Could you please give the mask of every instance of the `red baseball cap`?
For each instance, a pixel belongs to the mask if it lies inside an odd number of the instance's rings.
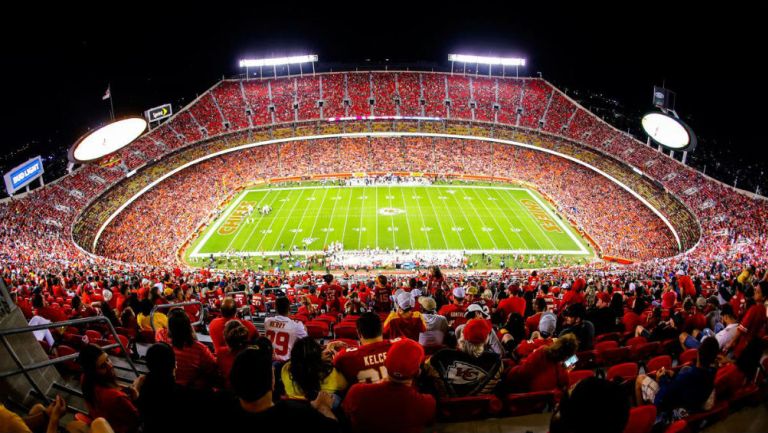
[[[484,319],[473,319],[468,321],[462,332],[463,339],[474,344],[482,344],[486,342],[492,329],[491,325]]]
[[[404,339],[394,342],[387,352],[387,356],[385,361],[385,365],[389,378],[396,380],[405,380],[410,379],[418,375],[421,364],[425,357],[425,353],[423,347],[415,341],[408,339]]]

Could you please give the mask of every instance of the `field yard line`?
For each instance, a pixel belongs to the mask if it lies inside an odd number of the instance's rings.
[[[345,216],[344,227],[342,231],[341,236],[342,247],[346,250],[346,246],[344,246],[344,240],[346,236],[347,231],[346,230],[349,216],[350,212],[349,213],[351,203],[352,201],[353,191],[348,189],[349,193],[349,201],[347,207],[347,211],[345,212]]]
[[[547,241],[552,247],[554,249],[558,249],[558,248],[545,232],[541,226],[538,222],[534,220],[533,224],[539,231]],[[523,209],[527,209],[518,199],[511,193],[507,192]],[[537,239],[537,245],[538,243],[541,248],[541,243],[540,245]],[[530,213],[529,211],[529,215],[531,215]],[[530,228],[530,223],[529,226]]]
[[[328,190],[326,189],[317,214],[311,230],[308,236],[309,237],[311,238],[313,234],[319,218],[321,213],[324,208],[324,203],[328,194]]]
[[[425,194],[428,198],[430,202],[432,210],[435,215],[436,220],[445,240],[446,248],[449,244],[447,240],[443,231],[439,216],[435,212],[435,207],[433,202],[429,194],[425,189]],[[456,232],[462,245],[462,249],[466,249],[466,246],[461,235],[461,232]],[[451,212],[446,210],[451,220],[454,227],[457,227],[455,221]]]
[[[405,188],[399,188],[401,192],[401,195],[403,199],[403,204],[405,212],[405,217],[409,235],[410,246],[412,250],[414,249],[413,240],[413,233],[409,220],[407,206],[407,202],[405,198],[404,191]],[[428,246],[429,248],[429,240],[427,235],[427,240]]]
[[[521,213],[514,212],[513,215],[515,220],[521,228],[524,228],[526,232],[533,241],[536,248],[543,249],[542,243],[539,241],[538,237],[534,234],[535,230],[531,229],[530,225],[528,221],[531,215],[523,205],[517,201],[512,193],[507,191],[507,195],[514,205],[520,209]],[[505,193],[499,190],[498,194],[499,198],[503,199],[505,198],[501,196]],[[526,247],[530,246],[525,242]]]
[[[249,235],[246,239],[245,243],[243,245],[243,249],[247,248],[249,242],[253,235],[257,232],[258,228],[264,219],[260,214],[260,217],[254,226]],[[268,191],[261,200],[255,208],[254,211],[258,211],[261,207],[263,202],[264,202],[271,191]],[[280,193],[278,193],[279,198]]]
[[[464,219],[469,227],[469,229],[472,233],[473,236],[477,242],[479,248],[483,249],[483,246],[472,227],[472,224],[469,220],[461,204],[459,204],[456,194],[452,194],[453,197]],[[492,239],[491,240],[494,245],[494,249],[497,249],[495,242],[492,237],[488,236]]]
[[[329,220],[328,227],[326,227],[326,234],[323,243],[324,248],[328,243],[328,237],[330,232],[329,229],[331,228],[335,213],[335,211],[337,204],[340,200],[336,199],[333,200],[334,203]],[[337,192],[335,197],[339,197],[338,192]]]
[[[239,196],[224,212],[223,214],[219,216],[213,226],[209,229],[193,251],[192,254],[199,254],[199,252],[202,248],[208,241],[212,235],[212,234],[216,232],[221,225],[243,199],[251,190],[244,190]]]
[[[303,230],[302,226],[304,222],[307,212],[311,206],[308,203],[305,207],[304,211],[298,222],[296,229],[301,229],[303,234]],[[299,232],[295,232],[293,238],[291,239],[290,246],[294,246],[294,245],[296,238],[299,234]],[[310,196],[314,198],[314,194]],[[326,189],[326,193],[327,195],[327,191]],[[314,202],[314,200],[311,201]]]
[[[395,227],[394,222],[394,215],[388,218],[390,218],[390,225],[393,237],[393,248],[398,247]],[[389,186],[387,190],[387,197],[392,197],[391,192],[391,186]],[[388,198],[388,207],[392,208],[392,199]],[[378,209],[377,211],[377,218],[378,216]],[[410,228],[409,230],[409,235],[410,233]]]
[[[584,254],[588,252],[583,245],[573,233],[570,228],[566,225],[545,205],[539,197],[538,197],[529,190],[528,189],[528,193],[545,211],[566,233],[576,244]]]
[[[480,200],[487,213],[488,217],[489,215],[496,226],[496,228],[500,230],[504,238],[507,242],[510,247],[514,246],[513,245],[510,240],[507,236],[506,233],[497,221],[496,216],[491,213],[491,211],[477,191],[473,191],[477,199]],[[475,206],[476,214],[477,212],[476,208]]]
[[[301,191],[299,198],[295,200],[290,212],[289,212],[287,217],[285,218],[285,222],[279,234],[276,238],[275,242],[272,247],[272,250],[275,250],[279,240],[280,240],[283,231],[290,220],[290,216],[303,195],[305,191]],[[266,229],[271,230],[274,222],[278,219],[276,213],[268,228]],[[256,248],[257,252],[264,241],[268,235],[265,235],[261,240]],[[292,197],[290,195],[285,198]],[[290,244],[288,247],[290,248]]]
[[[358,234],[359,232],[358,243],[358,249],[362,250],[362,239],[363,221],[364,209],[365,205],[365,201],[367,197],[365,194],[365,191],[363,191],[361,196],[362,198],[362,202],[360,208],[361,215],[360,216],[360,220]]]
[[[515,225],[504,210],[502,209],[500,205],[497,204],[496,207],[498,211],[504,215],[504,217],[510,225],[510,229]],[[518,232],[514,232],[514,234],[518,237],[522,244],[522,246],[524,246],[528,248],[529,246],[525,240]],[[502,200],[503,202],[503,197],[501,197],[498,193],[494,196],[498,199],[496,200]]]
[[[426,227],[426,221],[424,217],[422,209],[420,205],[420,200],[416,200],[419,211],[421,218],[422,223],[422,227]],[[428,248],[432,249],[431,248],[431,241],[430,243],[428,232],[427,233],[427,242]],[[447,239],[445,239],[445,236],[441,229],[441,233],[443,237],[447,248]],[[415,187],[411,187],[412,191],[412,194],[415,195],[416,191]]]
[[[380,247],[379,246],[378,226],[379,220],[379,216],[377,211],[374,212],[375,226],[375,241],[374,243],[376,248]],[[374,189],[375,201],[375,208],[377,209],[379,208],[378,203],[378,189],[376,189],[375,191]]]

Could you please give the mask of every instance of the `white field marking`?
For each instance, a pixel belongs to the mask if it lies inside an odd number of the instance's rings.
[[[424,232],[428,232],[434,230],[432,229],[434,228],[425,226],[420,228],[420,231]]]
[[[92,244],[92,250],[95,250],[101,235],[108,225],[124,210],[145,193],[166,179],[187,168],[207,160],[226,154],[256,147],[279,143],[284,143],[301,140],[315,140],[339,138],[395,137],[415,137],[448,138],[460,140],[472,140],[495,143],[499,143],[528,149],[556,156],[570,161],[585,167],[597,173],[610,180],[629,193],[647,207],[663,221],[672,233],[678,245],[678,249],[682,250],[682,244],[678,232],[666,217],[648,201],[626,185],[611,175],[588,163],[566,154],[537,146],[514,141],[488,137],[435,133],[391,132],[363,132],[359,133],[345,133],[309,136],[291,137],[244,144],[208,154],[175,168],[152,182],[140,190],[115,210],[102,224],[97,232]],[[695,249],[699,245],[697,244],[688,251]]]
[[[310,206],[305,206],[304,210],[299,220],[298,221],[298,226],[296,230],[299,230],[297,231],[291,231],[295,234],[291,240],[290,245],[293,246],[296,241],[298,234],[302,232],[302,226],[308,210],[309,210]],[[313,196],[309,196],[314,199],[313,200],[315,199],[314,194]],[[310,231],[309,236],[311,236],[311,232]],[[326,195],[327,193],[327,189],[325,193]]]
[[[246,239],[245,243],[243,243],[243,248],[247,248],[248,244],[253,236],[257,231],[260,226],[262,221],[265,219],[264,216],[260,216],[260,217],[254,227],[251,231],[249,235]],[[262,205],[269,193],[267,193],[259,203],[257,209],[261,209]],[[261,230],[261,234],[266,235],[272,232],[268,229],[266,230]],[[262,233],[266,231],[269,233]],[[279,195],[282,193],[278,193],[278,197]]]
[[[492,221],[495,226],[499,230],[509,246],[513,245],[510,241],[505,232],[498,222],[495,214],[493,214],[477,191],[473,191],[478,200],[482,205],[485,208],[486,214]],[[490,227],[486,227],[482,230],[490,233],[494,229]],[[475,210],[479,217],[479,214],[475,206]],[[494,238],[491,234],[492,240]],[[489,228],[491,230],[485,230]],[[496,245],[495,241],[493,245]]]
[[[349,200],[346,208],[344,224],[343,229],[341,233],[341,239],[342,245],[346,250],[346,245],[344,245],[344,240],[346,236],[347,232],[346,230],[350,212],[350,207],[352,200],[352,191],[349,191]],[[329,223],[329,228],[330,226],[330,221]]]
[[[395,198],[393,195],[387,195],[385,198],[389,200],[391,200]],[[391,208],[391,204],[390,202],[390,206]]]
[[[413,195],[411,198],[415,200],[419,200],[423,197],[417,195]]]
[[[447,200],[448,197],[446,196],[438,196],[437,199],[442,200]]]
[[[393,239],[394,237],[394,232],[400,231],[399,230],[399,228],[395,226],[390,226],[386,228],[388,229],[387,230],[393,233]]]
[[[429,191],[426,191],[426,195],[430,203],[430,206],[441,233],[442,233],[446,247],[450,244],[448,242],[442,227],[441,219],[436,213],[436,209],[429,193]],[[463,249],[467,248],[463,240],[459,234],[457,234],[458,237]],[[452,221],[452,222],[455,227],[455,222],[453,222],[453,217],[451,212],[447,212]]]
[[[317,199],[313,196],[309,196],[311,197],[307,197],[306,200],[309,201],[314,201]]]
[[[365,227],[355,227],[351,230],[358,232],[366,232],[367,230],[367,228]]]
[[[309,236],[311,237],[314,233],[316,227],[320,216],[324,208],[324,204],[328,193],[328,190],[326,190],[325,194],[324,194],[314,222]],[[335,202],[334,205],[335,207]]]
[[[295,228],[297,229],[292,229],[288,230],[289,232],[297,234],[303,232],[303,229],[301,228]]]
[[[486,233],[491,240],[492,244],[494,245],[494,249],[498,249],[498,245],[494,236],[489,233],[494,230],[492,227],[484,226],[480,229]],[[477,217],[480,224],[486,224],[485,220],[479,213],[477,206],[473,205],[469,207],[471,207]],[[496,223],[495,218],[489,211],[486,206],[486,211],[487,217],[491,218],[492,221],[498,229],[498,224]],[[464,199],[467,200],[467,199],[471,200],[473,198],[465,195]],[[511,245],[502,230],[502,233],[507,241],[509,246]]]
[[[417,200],[417,205],[423,226],[426,224],[420,203]],[[431,242],[428,235],[426,236],[427,240],[427,245],[431,250]],[[411,197],[418,197],[415,195]],[[444,233],[443,235],[444,239],[445,239]],[[446,246],[447,248],[447,244],[446,242]],[[415,192],[415,187],[414,190]]]
[[[363,220],[365,201],[366,196],[364,195],[362,196],[363,200],[360,206],[360,213],[361,211],[359,226],[359,230],[357,230],[359,234],[357,248],[362,250],[362,235],[363,231],[366,231],[364,226],[363,225]]]
[[[374,244],[377,249],[379,245],[378,233],[379,233],[378,227],[380,225],[378,224],[379,220],[378,209],[379,209],[378,202],[379,191],[377,189],[375,192],[374,190],[375,198],[375,209],[377,210],[374,217],[375,219],[375,240]]]
[[[411,249],[415,248],[414,247],[413,243],[413,239],[410,222],[409,223],[409,218],[407,210],[407,205],[406,200],[404,194],[404,188],[400,188],[401,195],[403,200],[403,205],[405,212],[405,216],[406,222],[408,229],[409,236],[408,236]]]
[[[537,230],[552,248],[557,249],[557,247],[547,235],[539,224],[539,222],[533,218],[531,213],[512,193],[507,191],[507,195],[522,209],[526,211],[527,213],[519,218],[520,222],[525,226],[526,226],[534,241],[539,248],[543,247],[542,243],[539,241],[539,237],[532,235]],[[531,223],[536,228],[531,230]]]
[[[304,192],[302,190],[297,199],[293,200],[294,204],[288,214],[287,213],[288,218],[286,218],[284,223],[277,235],[275,242],[272,247],[272,250],[275,250],[280,238],[285,230],[288,224],[291,219],[290,217],[303,196]],[[260,241],[256,248],[257,252],[266,238],[265,235]],[[272,230],[272,226],[277,219],[278,218],[273,218],[268,228]]]
[[[506,212],[502,209],[500,204],[496,203],[496,208],[500,213],[504,215],[504,217],[511,226],[512,222],[507,214],[509,213],[507,212]],[[521,243],[521,245],[528,247],[528,244],[523,237],[519,234],[519,230],[515,232],[514,229],[513,231],[517,236]],[[503,198],[500,202],[504,202]],[[501,194],[499,193],[497,192],[497,194]],[[498,197],[501,198],[501,196]]]
[[[236,200],[232,202],[232,203],[217,220],[214,224],[205,234],[201,241],[197,245],[191,254],[198,254],[202,248],[208,241],[214,232],[216,232],[221,225],[229,216],[236,207],[250,191],[247,190],[242,192]],[[94,250],[96,244],[94,242]]]
[[[583,255],[583,252],[571,250],[538,250],[517,249],[513,250],[496,250],[492,252],[495,254],[523,254],[546,255]],[[412,253],[435,254],[460,254],[465,253],[468,255],[488,253],[488,250],[413,250]],[[218,253],[202,254],[194,254],[189,256],[196,258],[208,258],[211,254],[215,257],[219,257],[229,255],[223,251]],[[239,256],[250,256],[261,255],[262,251],[244,251],[242,252],[235,252],[234,255]],[[322,250],[313,250],[311,251],[299,251],[292,253],[295,255],[301,255],[305,256],[319,254],[323,252]],[[285,252],[283,251],[264,251],[263,254],[273,256],[275,256]]]
[[[587,249],[583,245],[574,234],[568,225],[564,224],[562,220],[556,216],[548,206],[538,197],[529,190],[526,190],[529,196],[531,196],[567,234],[574,242],[580,249],[584,254],[588,253]]]
[[[458,198],[454,195],[454,200],[457,206],[461,212],[461,214],[468,227],[469,232],[471,232],[477,243],[478,248],[482,248],[483,246],[479,239],[474,231],[473,226],[469,220],[464,210],[462,205],[458,203]],[[497,247],[492,237],[491,236],[491,240],[494,246],[494,250]]]
[[[460,232],[464,230],[464,228],[459,226],[453,226],[455,227],[451,227],[451,230],[456,232]]]
[[[328,243],[328,237],[330,233],[334,231],[331,226],[335,216],[335,211],[338,201],[342,198],[337,191],[335,196],[330,199],[333,200],[333,205],[329,219],[327,227],[320,230],[326,233],[323,242],[324,248]]]
[[[470,206],[477,216],[477,221],[481,224],[485,224],[485,221],[478,211],[476,206],[470,204],[469,208]],[[493,245],[493,250],[499,249],[499,245],[496,243],[496,239],[489,233],[487,235]],[[472,224],[469,229],[472,230],[472,234],[475,234],[475,239],[477,239],[477,245],[482,248],[482,245],[473,228],[474,224]],[[472,200],[472,197],[468,196],[464,196],[464,200]],[[464,218],[466,218],[468,224],[470,219],[464,213]],[[486,227],[483,227],[482,232],[489,232],[491,230],[485,230]],[[493,217],[489,212],[488,217],[493,219]],[[460,205],[462,209],[462,214],[464,211],[464,207]]]

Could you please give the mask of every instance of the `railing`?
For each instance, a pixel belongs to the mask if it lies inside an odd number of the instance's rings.
[[[7,340],[7,336],[48,329],[79,325],[98,322],[105,322],[116,342],[102,347],[103,351],[119,347],[126,356],[126,359],[130,365],[134,374],[138,377],[140,374],[135,365],[128,354],[127,348],[122,343],[112,323],[104,316],[91,317],[76,319],[33,326],[27,326],[18,328],[0,329],[0,340],[17,366],[17,369],[3,372],[0,372],[0,379],[20,374],[23,374],[34,390],[44,399],[46,403],[50,403],[50,400],[31,377],[29,372],[35,370],[51,366],[68,361],[74,361],[80,354],[76,353],[42,361],[33,363],[25,366],[18,356],[16,352]]]
[[[0,279],[0,317],[4,316],[12,311],[15,307],[15,305],[10,298],[10,296],[4,281],[1,277]]]
[[[154,306],[150,314],[150,325],[153,331],[156,331],[154,324],[154,317],[157,310],[164,309],[168,309],[176,307],[182,307],[192,305],[198,305],[200,309],[200,315],[199,319],[191,324],[193,327],[204,323],[205,313],[204,305],[199,301],[189,301],[185,302],[168,304],[163,304]]]

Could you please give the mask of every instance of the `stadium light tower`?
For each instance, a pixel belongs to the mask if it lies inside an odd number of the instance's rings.
[[[259,67],[260,73],[260,78],[263,78],[263,67],[268,66],[266,67],[272,66],[274,75],[276,78],[276,67],[279,65],[285,65],[289,67],[288,71],[290,77],[290,64],[300,64],[300,74],[303,75],[303,71],[301,69],[301,65],[305,63],[312,63],[312,73],[315,73],[314,63],[318,61],[318,55],[300,55],[298,56],[280,57],[273,58],[251,59],[241,59],[238,64],[242,68],[246,68],[246,79],[248,79],[249,72],[249,68]]]
[[[489,78],[491,75],[492,67],[495,65],[502,65],[502,75],[505,76],[505,70],[506,66],[514,66],[517,78],[519,74],[519,67],[524,67],[526,64],[526,59],[522,58],[506,57],[481,56],[462,54],[449,54],[448,59],[451,63],[451,71],[453,74],[454,63],[458,62],[463,64],[463,73],[465,73],[467,63],[476,65],[476,76],[477,74],[477,67],[481,64],[489,66]]]

